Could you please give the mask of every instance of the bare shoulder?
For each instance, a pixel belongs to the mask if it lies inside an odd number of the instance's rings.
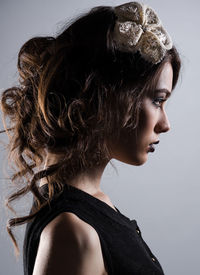
[[[51,238],[52,241],[56,241],[58,237],[59,238],[68,238],[69,236],[74,238],[75,241],[81,245],[82,245],[86,240],[88,245],[90,245],[94,244],[97,239],[98,235],[94,228],[87,223],[82,220],[76,215],[73,213],[67,212],[63,212],[50,222],[44,229],[41,234],[41,239]]]
[[[107,275],[105,268],[101,248],[99,237],[95,229],[73,213],[65,212],[59,215],[48,224],[43,230],[41,234],[37,255],[34,268],[33,275],[51,275],[58,274],[88,275],[92,274]]]

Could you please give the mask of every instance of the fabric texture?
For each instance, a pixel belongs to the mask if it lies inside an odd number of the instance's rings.
[[[81,219],[92,226],[98,234],[100,242],[105,265],[109,275],[163,275],[164,273],[162,268],[158,260],[153,254],[143,239],[141,232],[136,220],[131,220],[120,212],[115,206],[116,211],[106,203],[79,189],[68,185],[67,184],[61,194],[51,201],[50,205],[45,206],[36,218],[27,224],[25,234],[23,248],[23,255],[24,275],[32,275],[38,248],[40,235],[45,226],[57,216],[64,212],[70,212],[75,214]],[[48,194],[48,187],[45,183],[40,189],[42,194]]]
[[[165,57],[166,51],[171,49],[173,45],[172,39],[171,38],[163,26],[158,16],[154,10],[150,7],[142,3],[134,2],[129,2],[115,7],[114,9],[117,19],[114,29],[113,36],[114,42],[115,40],[116,47],[122,51],[129,52],[135,52],[139,51],[144,59],[155,64],[159,63]]]

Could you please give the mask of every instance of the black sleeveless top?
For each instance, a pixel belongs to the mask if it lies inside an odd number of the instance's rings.
[[[71,212],[75,214],[81,219],[92,226],[98,234],[100,242],[105,265],[109,275],[163,275],[164,273],[160,264],[143,239],[141,233],[140,229],[137,224],[136,220],[131,220],[120,212],[115,206],[116,211],[106,203],[79,189],[69,185],[65,185],[64,189],[61,194],[52,200],[50,204],[44,207],[37,217],[27,224],[25,234],[23,248],[23,255],[24,275],[32,275],[38,247],[40,235],[46,225],[62,212]],[[48,186],[46,184],[39,188],[43,194],[48,194]]]

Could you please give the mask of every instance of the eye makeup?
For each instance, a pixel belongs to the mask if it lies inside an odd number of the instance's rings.
[[[161,103],[165,101],[166,101],[166,99],[162,97],[156,97],[158,98],[154,98],[153,103],[156,107],[161,107]],[[158,103],[157,104],[157,102],[158,102]]]
[[[154,95],[159,93],[163,93],[167,96],[165,97],[168,98],[171,96],[171,92],[167,89],[163,88],[164,89],[157,89],[154,91]]]

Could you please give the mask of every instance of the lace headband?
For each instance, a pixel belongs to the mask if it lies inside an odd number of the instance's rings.
[[[161,22],[154,10],[146,5],[142,3],[135,2],[131,2],[115,7],[114,9],[117,19],[114,29],[113,35],[113,39],[118,49],[124,51],[130,51],[135,52],[139,51],[142,57],[146,60],[155,64],[159,63],[163,59],[165,55],[166,51],[172,48],[172,41],[169,35],[163,27]]]

